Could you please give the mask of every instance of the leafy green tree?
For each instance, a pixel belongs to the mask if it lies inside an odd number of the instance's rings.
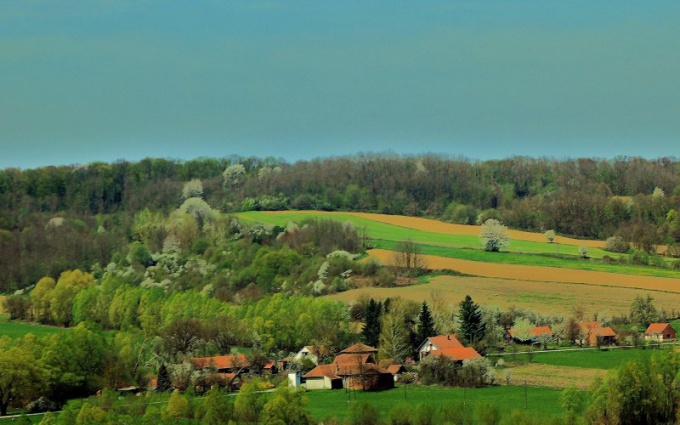
[[[162,413],[165,422],[175,419],[190,418],[191,416],[191,407],[188,399],[177,390],[172,392],[172,393],[165,408]]]
[[[55,415],[51,412],[46,412],[39,424],[40,425],[56,425],[57,421]]]
[[[38,362],[33,352],[26,348],[13,345],[6,337],[0,340],[0,416],[6,415],[8,408],[11,404],[18,404],[26,403],[40,393],[45,379],[45,372],[39,367]]]
[[[48,323],[51,319],[51,305],[52,293],[56,285],[56,281],[50,277],[42,277],[36,284],[35,288],[30,293],[29,297],[30,297],[33,310],[33,319],[40,323]]]
[[[644,297],[640,295],[636,295],[636,296],[631,304],[630,311],[630,318],[631,322],[646,328],[651,323],[658,319],[658,312],[653,302],[653,298],[649,294]]]
[[[267,425],[305,425],[314,423],[305,409],[307,402],[307,398],[302,391],[282,386],[275,390],[273,397],[264,405],[262,415],[262,424]]]
[[[77,293],[86,288],[94,285],[95,280],[92,274],[76,269],[63,272],[60,276],[53,291],[51,293],[50,305],[52,318],[55,323],[66,326],[70,325],[72,321],[73,302]]]
[[[218,425],[227,423],[231,420],[233,413],[233,405],[229,398],[224,396],[221,390],[215,387],[207,391],[204,403],[201,407],[203,414],[201,422],[201,425]]]
[[[247,423],[258,423],[260,419],[260,415],[266,402],[266,401],[261,392],[265,387],[260,379],[254,379],[243,384],[236,399],[234,407],[234,415],[240,422]]]
[[[379,338],[380,357],[384,359],[392,359],[400,363],[409,355],[411,350],[408,331],[403,316],[393,312],[382,314],[381,325],[381,330]]]
[[[101,408],[97,406],[92,406],[86,402],[82,406],[76,418],[75,425],[102,425],[108,423],[107,417],[107,413]]]
[[[507,227],[495,219],[489,219],[482,224],[479,238],[483,248],[485,251],[498,252],[500,249],[510,245],[510,239]]]
[[[349,413],[346,423],[349,425],[376,425],[382,423],[378,409],[374,404],[362,401],[354,403],[350,406]]]
[[[16,421],[17,422],[13,422],[14,424],[19,425],[31,425],[32,423],[30,419],[26,416],[27,415],[22,413]]]
[[[466,295],[465,299],[460,304],[459,312],[460,328],[463,339],[470,345],[482,340],[486,331],[486,326],[482,318],[482,314],[479,306],[473,302],[470,296]]]

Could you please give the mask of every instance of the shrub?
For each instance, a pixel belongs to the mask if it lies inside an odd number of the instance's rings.
[[[606,240],[605,250],[611,252],[619,253],[623,253],[628,252],[629,248],[629,244],[622,239],[621,237],[617,236],[613,236]]]

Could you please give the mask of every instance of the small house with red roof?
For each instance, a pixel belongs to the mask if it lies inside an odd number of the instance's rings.
[[[645,340],[650,341],[654,341],[659,342],[667,340],[674,340],[676,337],[676,332],[672,326],[668,323],[652,323],[646,330],[644,336]]]
[[[250,363],[244,354],[230,354],[230,355],[207,357],[197,357],[193,358],[192,363],[195,369],[201,370],[210,369],[214,369],[218,372],[223,373],[247,373],[251,365]]]
[[[575,342],[581,345],[585,344],[590,346],[607,345],[613,345],[616,341],[616,332],[610,327],[601,327],[598,322],[590,321],[592,322],[582,322],[578,324],[580,336]]]
[[[458,340],[455,334],[448,334],[446,335],[440,335],[429,337],[418,347],[418,351],[420,360],[421,360],[432,352],[438,350],[454,348],[460,348],[464,347],[462,343]]]

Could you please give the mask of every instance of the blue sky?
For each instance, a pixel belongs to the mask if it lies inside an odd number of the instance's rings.
[[[148,156],[187,159],[203,156],[253,155],[282,157],[290,161],[363,152],[434,153],[483,159],[522,155],[555,157],[678,156],[680,124],[680,1],[499,1],[263,1],[59,1],[3,0],[0,4],[0,168],[140,159]]]

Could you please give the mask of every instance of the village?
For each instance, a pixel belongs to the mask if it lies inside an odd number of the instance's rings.
[[[256,377],[270,380],[277,377],[288,381],[288,386],[309,391],[322,390],[351,390],[374,391],[390,390],[408,374],[417,376],[420,365],[430,360],[445,360],[459,368],[470,361],[484,357],[473,348],[463,344],[455,334],[430,336],[419,345],[417,359],[408,358],[401,364],[391,359],[379,359],[379,349],[358,342],[332,355],[313,345],[302,347],[296,354],[280,359],[272,360],[258,359],[258,365],[243,354],[231,354],[208,357],[194,357],[191,361],[192,369],[198,376],[194,381],[197,393],[202,393],[213,387],[223,388],[231,392],[238,391],[245,382]],[[530,336],[518,338],[516,329],[507,330],[506,338],[498,353],[489,354],[487,358],[497,360],[506,356],[540,351],[544,353],[575,350],[571,348],[547,347],[554,342],[553,333],[549,326],[539,326],[521,330]],[[599,349],[603,350],[635,348],[618,343],[616,332],[610,327],[603,327],[593,320],[578,323],[579,338],[571,341],[577,349]],[[676,342],[676,332],[670,323],[651,323],[641,336],[645,344],[658,347],[663,343]],[[141,388],[133,387],[118,388],[121,393],[137,393]],[[155,377],[149,381],[148,390],[157,390],[159,378]],[[505,349],[509,346],[519,347],[511,353]],[[411,377],[409,383],[418,380]]]

